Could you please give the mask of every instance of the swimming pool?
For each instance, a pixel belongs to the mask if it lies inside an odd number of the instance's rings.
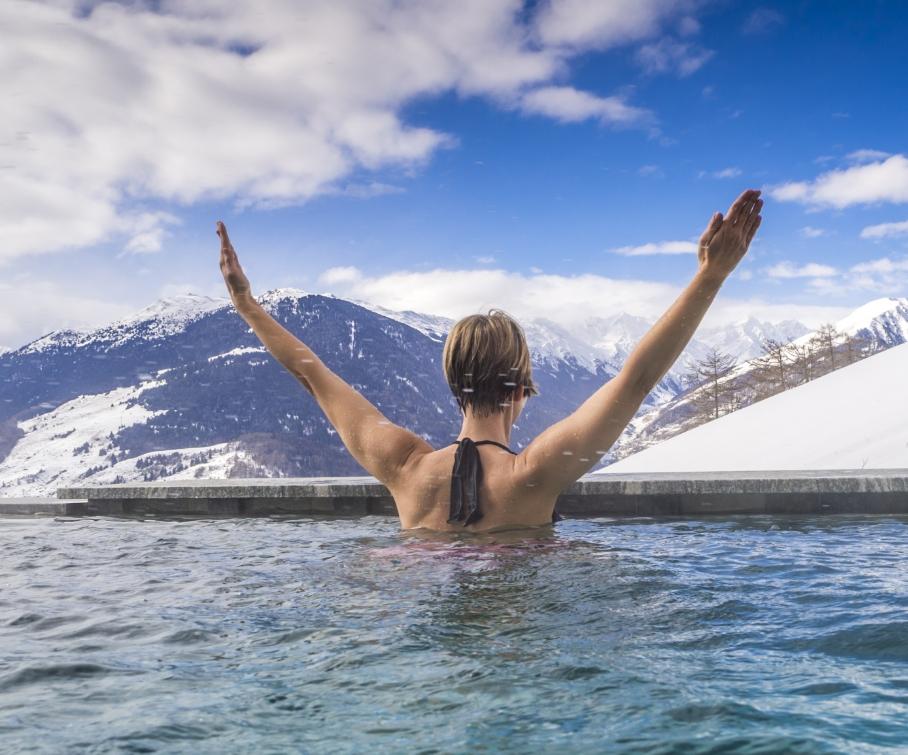
[[[722,752],[869,752],[908,744],[908,517],[750,517],[703,520],[615,519],[566,520],[543,536],[512,535],[497,542],[401,534],[394,519],[137,521],[110,519],[0,519],[0,752],[289,752],[646,751]]]

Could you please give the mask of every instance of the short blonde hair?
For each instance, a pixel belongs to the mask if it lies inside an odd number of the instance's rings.
[[[443,367],[447,381],[458,404],[465,413],[467,406],[481,417],[503,410],[518,389],[527,389],[532,396],[539,393],[533,380],[530,355],[523,329],[515,320],[502,310],[492,308],[487,315],[478,314],[467,316],[456,323],[448,334],[443,351]]]

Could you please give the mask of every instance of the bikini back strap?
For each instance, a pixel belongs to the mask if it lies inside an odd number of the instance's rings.
[[[482,480],[482,470],[481,461],[475,444],[469,437],[457,442],[458,446],[455,456],[451,480],[450,506],[448,524],[460,521],[465,526],[481,519],[483,515],[479,508],[479,486]]]
[[[467,437],[453,442],[458,445],[452,471],[450,505],[448,523],[462,521],[465,526],[481,519],[483,515],[479,508],[479,486],[482,481],[482,469],[481,460],[476,447],[485,444],[495,445],[514,455],[518,454],[505,445],[493,440],[474,441]],[[561,521],[563,517],[555,508],[552,515],[552,523]]]
[[[475,441],[474,445],[478,446],[480,445],[489,444],[497,446],[514,455],[518,454],[507,446],[499,442],[492,440],[482,440],[480,441]]]

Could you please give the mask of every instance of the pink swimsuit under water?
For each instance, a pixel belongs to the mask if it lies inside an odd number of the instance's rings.
[[[474,441],[468,437],[454,442],[458,445],[453,466],[451,484],[450,509],[448,523],[462,521],[464,526],[475,522],[482,518],[483,514],[480,509],[478,492],[482,477],[482,468],[477,446],[487,444],[495,445],[517,456],[515,451],[496,441],[488,440]],[[557,511],[553,510],[552,523],[559,521],[563,518]]]

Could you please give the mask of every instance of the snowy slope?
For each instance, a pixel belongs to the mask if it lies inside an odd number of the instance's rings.
[[[138,403],[133,403],[144,391],[164,384],[163,380],[146,382],[137,387],[117,388],[102,394],[79,397],[20,423],[19,427],[25,434],[0,465],[0,496],[45,495],[57,485],[75,479],[109,463],[108,454],[115,455],[119,450],[108,438],[110,433],[120,428],[146,422],[149,418],[165,412],[151,412]]]
[[[739,361],[745,361],[762,354],[762,344],[765,340],[772,339],[783,343],[800,337],[811,332],[809,328],[798,321],[788,320],[776,324],[751,317],[743,321],[717,328],[699,330],[695,336],[698,340],[732,355]]]
[[[908,468],[908,402],[905,379],[908,374],[908,344],[902,344],[673,437],[605,468],[600,473],[819,469]]]
[[[229,299],[204,296],[191,293],[164,298],[128,317],[96,329],[81,331],[67,329],[50,333],[28,344],[19,351],[23,353],[41,352],[56,346],[80,347],[92,343],[101,343],[108,347],[115,347],[133,340],[162,340],[184,330],[187,326],[208,314],[231,305]]]
[[[908,297],[886,297],[871,301],[859,307],[844,318],[835,323],[837,330],[851,335],[862,334],[881,345],[895,345],[908,342]]]

